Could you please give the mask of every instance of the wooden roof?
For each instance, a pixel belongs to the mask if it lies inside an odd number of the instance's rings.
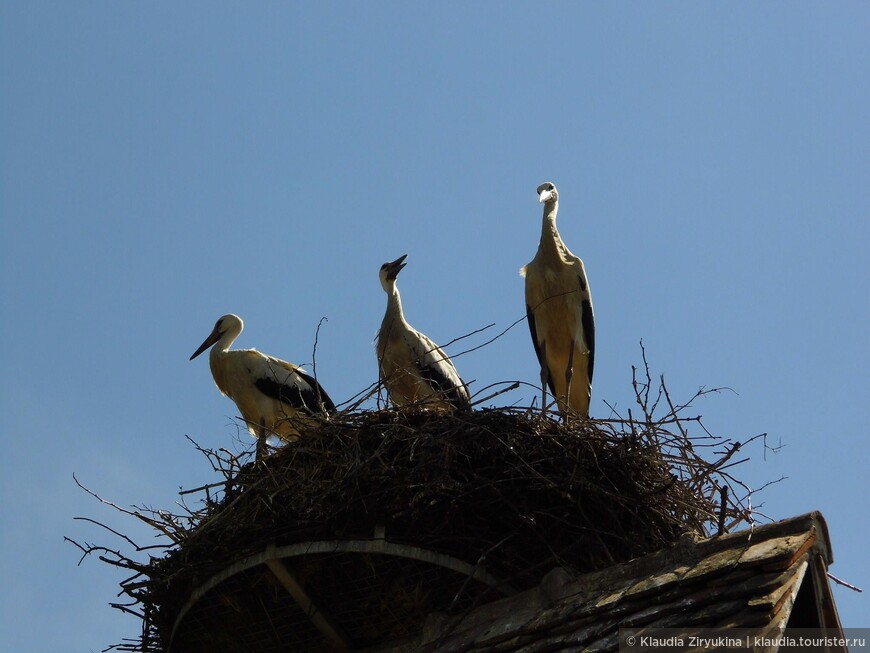
[[[700,540],[688,538],[670,548],[601,571],[575,576],[561,569],[553,570],[536,588],[479,606],[460,616],[430,615],[422,632],[402,644],[373,649],[386,652],[423,651],[445,653],[536,653],[581,650],[617,651],[619,628],[746,628],[767,636],[776,636],[786,627],[841,629],[825,570],[833,561],[826,524],[817,512],[719,537]]]

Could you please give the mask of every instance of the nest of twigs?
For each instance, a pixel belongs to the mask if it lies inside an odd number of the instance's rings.
[[[710,435],[702,426],[700,436],[689,435],[687,424],[699,418],[682,418],[662,386],[655,403],[664,396],[670,409],[665,417],[656,420],[649,410],[649,385],[634,383],[645,419],[573,420],[565,424],[528,409],[502,408],[455,415],[389,410],[342,413],[258,462],[220,450],[200,449],[223,479],[195,491],[203,504],[180,515],[162,511],[124,511],[148,522],[169,538],[162,556],[139,562],[115,549],[78,545],[109,563],[132,570],[135,574],[122,583],[122,591],[131,601],[114,605],[143,619],[142,638],[114,648],[132,651],[166,651],[174,620],[193,589],[230,564],[263,549],[265,542],[279,545],[322,540],[370,538],[377,527],[392,541],[430,549],[476,565],[484,560],[488,571],[519,589],[535,586],[552,567],[560,566],[579,573],[604,568],[665,547],[685,533],[716,534],[752,517],[746,494],[728,471],[741,444]],[[710,462],[699,451],[714,452]]]

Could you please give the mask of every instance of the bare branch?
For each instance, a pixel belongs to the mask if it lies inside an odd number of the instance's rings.
[[[862,593],[863,591],[862,589],[843,580],[835,576],[829,572],[827,572],[827,576],[836,583],[843,586],[856,592]]]

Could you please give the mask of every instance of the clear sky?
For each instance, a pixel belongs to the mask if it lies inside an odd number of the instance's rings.
[[[753,487],[787,476],[753,498],[764,514],[778,520],[819,508],[830,526],[837,576],[870,590],[867,433],[868,227],[870,203],[870,4],[863,2],[674,3],[568,2],[295,2],[50,2],[7,0],[0,5],[0,305],[4,354],[0,385],[4,441],[0,477],[0,637],[9,651],[95,651],[137,633],[138,621],[108,608],[124,575],[91,558],[83,562],[62,536],[117,546],[123,544],[74,516],[96,518],[150,545],[148,531],[103,507],[75,487],[72,476],[120,505],[174,506],[177,492],[215,479],[184,434],[209,447],[236,446],[235,405],[217,393],[204,358],[187,361],[221,314],[235,311],[247,321],[238,347],[253,347],[296,363],[310,363],[318,320],[317,376],[336,401],[346,400],[376,379],[373,340],[386,304],[376,275],[382,262],[410,255],[399,282],[408,321],[441,343],[493,322],[492,335],[524,315],[522,267],[535,254],[542,216],[534,188],[551,179],[561,191],[559,226],[569,247],[586,261],[598,328],[593,417],[632,407],[631,366],[639,364],[642,338],[654,372],[664,374],[674,396],[687,400],[700,386],[733,388],[696,405],[711,432],[741,440],[763,432],[784,447],[775,454],[756,447],[738,475]],[[495,381],[537,381],[537,364],[524,322],[497,341],[454,361],[474,391]],[[834,587],[844,625],[870,626],[867,596]],[[528,404],[535,394],[528,386],[499,400]]]

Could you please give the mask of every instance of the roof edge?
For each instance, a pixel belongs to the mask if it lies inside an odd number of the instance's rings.
[[[553,587],[549,593],[555,601],[563,595],[576,592],[576,583],[582,579],[587,583],[598,584],[592,579],[605,579],[611,583],[626,581],[656,572],[664,567],[680,562],[687,564],[699,561],[720,551],[742,545],[747,547],[757,543],[786,536],[811,533],[814,537],[809,551],[820,557],[827,567],[834,563],[827,524],[819,511],[812,512],[763,525],[754,524],[745,529],[728,534],[701,539],[688,535],[671,546],[604,569],[580,574],[570,574],[571,581],[563,580],[561,588]]]
[[[834,561],[829,532],[826,521],[820,511],[816,510],[787,519],[759,526],[755,526],[723,536],[713,537],[702,541],[698,544],[717,541],[729,543],[742,537],[747,537],[748,541],[757,538],[767,539],[813,531],[817,536],[812,548],[822,556],[827,566],[831,565]]]

